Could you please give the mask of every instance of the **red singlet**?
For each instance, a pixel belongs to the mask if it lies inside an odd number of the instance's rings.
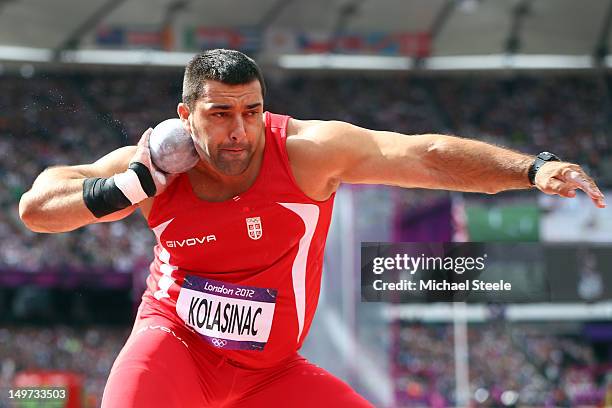
[[[201,200],[194,194],[188,177],[185,172],[162,194],[155,198],[148,220],[149,225],[156,235],[155,259],[151,265],[144,301],[152,303],[169,317],[180,320],[200,334],[204,341],[231,360],[252,368],[270,366],[298,350],[307,334],[318,302],[325,242],[332,214],[333,197],[321,203],[307,197],[296,184],[291,172],[285,145],[288,117],[265,112],[266,140],[260,172],[253,186],[245,193],[223,202],[209,202]]]
[[[106,387],[102,406],[174,406],[187,407],[214,406],[225,407],[276,406],[305,407],[326,405],[365,407],[370,405],[344,383],[322,369],[308,362],[297,354],[309,330],[318,301],[325,243],[331,219],[334,195],[324,202],[313,201],[300,190],[292,174],[285,145],[288,117],[265,112],[265,155],[257,179],[248,191],[224,202],[209,202],[199,199],[194,193],[186,173],[180,175],[164,193],[155,198],[148,221],[157,238],[147,286],[132,333],[114,365]]]

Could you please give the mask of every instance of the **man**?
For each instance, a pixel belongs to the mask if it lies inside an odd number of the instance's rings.
[[[104,393],[103,407],[202,407],[310,406],[363,407],[371,405],[342,382],[297,354],[309,329],[318,300],[324,244],[331,217],[334,194],[340,183],[378,183],[398,186],[494,193],[504,190],[535,187],[548,194],[574,197],[576,188],[585,191],[598,207],[604,207],[604,196],[578,165],[558,161],[548,153],[536,158],[472,140],[439,135],[407,136],[391,132],[372,131],[341,122],[303,121],[263,111],[265,87],[260,70],[251,59],[236,51],[212,50],[192,58],[185,70],[182,101],[177,108],[184,127],[192,134],[201,161],[192,169],[180,175],[164,175],[152,165],[148,148],[149,128],[136,146],[123,147],[104,156],[93,164],[46,169],[20,201],[20,217],[31,230],[41,232],[69,231],[87,224],[120,220],[139,208],[156,236],[155,256],[132,334],[114,364]]]

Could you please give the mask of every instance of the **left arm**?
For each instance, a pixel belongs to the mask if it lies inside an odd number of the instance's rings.
[[[309,163],[308,167],[318,175],[336,182],[395,185],[399,186],[487,193],[492,194],[506,190],[531,188],[528,178],[528,171],[535,157],[475,140],[432,134],[410,136],[392,132],[367,130],[347,123],[334,121],[307,121],[302,123],[296,136]],[[578,165],[564,162],[548,162],[538,172],[535,180],[537,188],[546,193],[569,197],[575,196],[575,189],[581,189],[587,193],[598,207],[605,207],[603,196],[593,181]]]

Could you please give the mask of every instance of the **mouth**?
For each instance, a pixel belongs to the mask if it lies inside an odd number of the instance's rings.
[[[240,148],[222,148],[224,149],[220,149],[220,153],[225,156],[228,157],[236,157],[236,158],[240,157],[244,155],[246,151],[246,149]]]

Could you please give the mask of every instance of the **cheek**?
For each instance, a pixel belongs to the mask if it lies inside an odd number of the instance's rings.
[[[215,127],[210,129],[204,129],[199,139],[202,146],[206,146],[207,149],[211,151],[216,151],[218,146],[223,143],[226,138],[226,134],[223,130],[218,128],[219,127]]]
[[[246,133],[252,136],[252,138],[256,138],[259,133],[261,132],[261,127],[262,129],[261,123],[253,120],[249,121],[246,125]]]
[[[197,139],[201,139],[202,135],[205,134],[202,129],[202,125],[200,121],[196,118],[192,117],[190,119],[190,124],[192,136],[193,137]]]
[[[203,145],[207,144],[207,140],[209,139],[209,132],[210,124],[204,120],[200,117],[195,117],[192,122],[192,133],[194,137],[198,140],[199,144]]]
[[[203,128],[197,121],[192,124],[192,138],[197,146],[204,150],[208,150],[207,146],[209,138],[205,128]]]

